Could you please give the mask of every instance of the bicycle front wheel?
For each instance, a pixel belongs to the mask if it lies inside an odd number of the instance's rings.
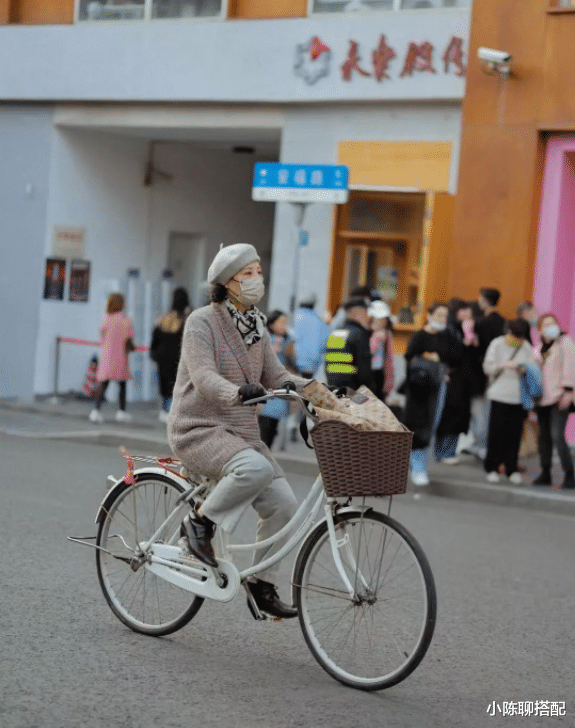
[[[335,564],[327,523],[321,522],[308,538],[301,551],[294,571],[296,599],[301,627],[307,644],[319,664],[334,678],[351,687],[372,691],[390,687],[405,679],[421,662],[431,642],[436,618],[436,594],[433,576],[425,554],[413,536],[395,520],[378,512],[358,510],[335,516],[335,531],[338,551],[346,574],[355,594],[351,597]]]
[[[140,552],[140,544],[150,539],[174,509],[176,500],[185,489],[180,484],[167,476],[156,474],[139,474],[134,485],[126,485],[118,494],[100,524],[97,536],[97,545],[109,551],[114,555],[99,550],[95,551],[99,581],[105,597],[114,614],[125,624],[134,631],[153,636],[161,636],[175,632],[191,620],[203,604],[204,599],[193,595],[150,572],[144,562],[134,571],[128,561]],[[166,533],[160,535],[158,542],[168,541],[180,524],[172,524]]]

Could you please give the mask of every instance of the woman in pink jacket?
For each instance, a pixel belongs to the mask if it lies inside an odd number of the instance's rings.
[[[369,305],[368,314],[371,320],[373,332],[370,339],[370,349],[372,356],[373,391],[380,400],[385,401],[385,397],[390,393],[394,386],[393,351],[393,338],[390,318],[391,314],[389,307],[386,303],[380,300],[375,300]]]
[[[96,374],[100,386],[95,405],[89,416],[90,421],[97,423],[104,421],[100,411],[109,382],[113,380],[118,381],[119,391],[119,409],[116,413],[116,420],[122,422],[129,421],[131,417],[126,411],[126,381],[132,378],[128,360],[128,354],[133,348],[133,340],[135,335],[133,319],[123,311],[124,305],[124,295],[116,293],[109,296],[107,306],[107,313],[102,322],[101,329],[102,342],[101,355]]]
[[[570,450],[565,438],[565,432],[570,407],[573,403],[575,392],[575,343],[570,336],[562,332],[557,317],[550,312],[540,316],[538,327],[541,337],[541,345],[536,349],[535,357],[542,368],[543,376],[543,395],[536,408],[540,429],[539,450],[542,472],[533,482],[534,485],[548,486],[552,485],[551,468],[553,446],[557,448],[564,474],[563,489],[575,489],[574,466]]]

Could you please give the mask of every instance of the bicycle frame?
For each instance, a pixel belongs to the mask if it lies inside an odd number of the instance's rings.
[[[221,554],[218,558],[218,569],[199,564],[195,566],[182,563],[180,549],[174,545],[179,537],[179,524],[189,507],[190,500],[205,487],[204,482],[190,489],[190,481],[169,468],[150,467],[131,472],[129,480],[135,488],[139,477],[170,473],[170,477],[186,488],[175,507],[151,537],[145,542],[138,543],[141,556],[145,558],[146,566],[154,573],[183,588],[202,596],[228,602],[237,592],[241,582],[277,564],[307,537],[312,529],[312,525],[319,512],[325,494],[321,474],[315,480],[309,492],[290,521],[278,532],[264,541],[247,544],[230,544],[223,531],[218,531]],[[363,574],[359,573],[349,546],[349,538],[346,533],[338,540],[336,535],[333,514],[337,499],[327,497],[324,509],[335,566],[351,599],[355,598],[356,590],[349,580],[340,553],[341,549],[346,548],[348,564],[356,573],[356,586],[358,578],[367,587]],[[233,552],[252,551],[276,544],[293,529],[294,532],[276,553],[258,563],[239,572],[230,559]],[[274,395],[289,399],[297,398],[305,413],[309,415],[299,396],[289,393],[283,394],[280,390],[254,401],[265,400]],[[99,522],[107,513],[107,502],[114,499],[111,491],[100,507],[95,522]],[[167,530],[170,523],[177,520],[178,526],[167,541],[156,543]],[[353,506],[352,511],[365,510],[366,506]],[[112,490],[123,485],[120,478]],[[206,572],[214,578],[206,580]],[[295,524],[301,519],[301,524],[295,529]]]

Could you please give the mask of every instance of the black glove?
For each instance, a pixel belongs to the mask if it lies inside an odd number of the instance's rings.
[[[242,404],[248,400],[253,399],[264,396],[268,393],[266,391],[262,386],[258,384],[248,384],[242,385],[239,389],[239,397]]]

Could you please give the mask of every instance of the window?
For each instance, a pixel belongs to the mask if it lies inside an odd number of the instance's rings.
[[[549,4],[550,8],[559,10],[563,9],[570,10],[575,10],[575,0],[549,0]]]
[[[80,0],[78,10],[78,20],[82,21],[135,20],[162,19],[219,18],[225,16],[226,0]]]
[[[310,14],[343,13],[358,12],[363,13],[371,11],[400,10],[435,9],[466,7],[471,7],[471,0],[310,0]]]

